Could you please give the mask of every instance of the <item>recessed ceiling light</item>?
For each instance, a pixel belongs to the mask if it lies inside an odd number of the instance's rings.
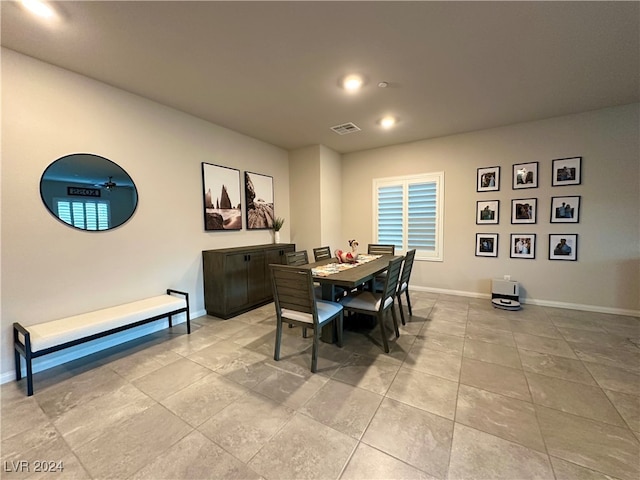
[[[385,116],[387,117],[383,117],[380,121],[380,124],[382,128],[388,129],[392,127],[396,124],[396,118],[392,116]]]
[[[46,3],[42,1],[38,0],[21,0],[22,5],[27,9],[33,13],[41,17],[46,18],[50,18],[54,17],[55,13],[52,7]]]
[[[361,76],[357,75],[350,75],[344,78],[343,87],[348,91],[356,91],[361,88],[363,84],[363,80]]]
[[[389,86],[388,82],[385,82],[383,81],[378,83],[378,87],[383,88],[387,88]]]

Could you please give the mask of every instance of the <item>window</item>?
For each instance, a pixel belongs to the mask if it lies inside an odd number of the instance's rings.
[[[374,235],[377,243],[396,245],[396,251],[404,252],[416,248],[416,259],[439,261],[443,261],[443,206],[444,172],[439,173],[400,177],[373,179],[374,215]]]
[[[78,228],[86,230],[105,230],[109,228],[109,216],[110,218],[109,203],[106,201],[61,200],[56,200],[57,212],[57,216],[63,221]]]

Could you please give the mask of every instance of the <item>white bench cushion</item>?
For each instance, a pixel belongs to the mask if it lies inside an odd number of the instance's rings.
[[[30,332],[31,338],[32,351],[36,352],[71,341],[75,340],[147,319],[186,307],[186,299],[166,294],[158,296],[65,318],[25,327]]]

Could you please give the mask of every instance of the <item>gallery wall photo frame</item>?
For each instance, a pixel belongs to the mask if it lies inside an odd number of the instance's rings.
[[[515,233],[510,236],[510,258],[535,259],[536,239],[536,234]]]
[[[500,166],[493,166],[491,167],[483,167],[477,169],[477,192],[499,191],[500,187]]]
[[[495,233],[476,233],[476,244],[475,255],[482,257],[498,257],[498,240],[499,234]]]
[[[537,198],[526,198],[522,199],[512,199],[511,210],[511,224],[533,224],[537,223]]]
[[[539,162],[530,162],[528,163],[513,164],[513,173],[512,177],[513,181],[512,189],[538,188],[538,168]]]
[[[581,196],[555,196],[551,198],[551,204],[550,223],[579,223],[580,206],[581,202]]]
[[[552,162],[552,186],[577,185],[581,184],[581,169],[582,157],[571,157],[567,158],[555,159]]]
[[[578,234],[549,234],[549,260],[577,261]]]
[[[242,230],[240,176],[240,170],[208,163],[202,162],[203,195],[204,217],[205,231],[228,230]]]
[[[274,198],[273,177],[268,175],[245,171],[244,175],[245,189],[245,202],[246,224],[248,230],[272,229],[275,217]]]
[[[499,200],[488,200],[486,201],[477,201],[476,212],[476,224],[499,224]]]

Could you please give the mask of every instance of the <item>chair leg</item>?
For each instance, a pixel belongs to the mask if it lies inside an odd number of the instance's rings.
[[[385,313],[383,310],[382,314],[378,314],[378,322],[380,326],[381,333],[383,345],[385,353],[389,353],[389,348],[386,334],[386,330],[384,324],[384,317]]]
[[[274,360],[279,361],[280,357],[281,338],[282,334],[282,319],[277,319],[276,338],[274,356]]]
[[[312,359],[311,364],[311,372],[314,373],[317,371],[317,367],[318,353],[320,334],[321,329],[316,325],[316,328],[314,328],[313,333]]]
[[[412,317],[412,308],[410,299],[409,294],[409,292],[408,287],[405,291],[408,307],[410,317],[411,315]]]
[[[302,334],[303,338],[307,338],[307,328],[305,327],[303,327]]]
[[[341,311],[337,319],[334,319],[334,321],[337,321],[337,344],[341,349],[343,345],[343,317],[344,319],[343,311]]]
[[[400,312],[401,319],[402,325],[406,325],[404,313],[401,298],[401,294],[399,295],[397,295],[398,305]]]
[[[399,338],[400,335],[398,325],[397,318],[395,310],[395,306],[392,304],[390,308],[391,310],[394,326],[396,338]]]

